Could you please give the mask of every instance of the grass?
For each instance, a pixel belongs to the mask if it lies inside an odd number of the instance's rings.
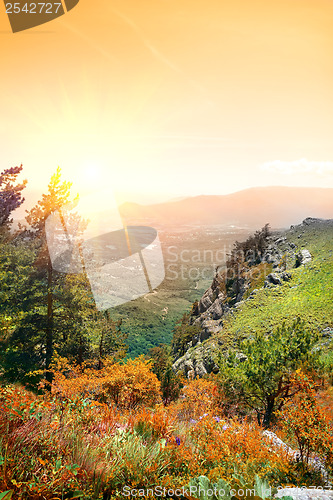
[[[288,269],[292,276],[291,280],[270,288],[261,288],[232,315],[226,320],[223,330],[223,336],[233,339],[249,336],[255,332],[269,333],[284,321],[290,322],[297,317],[301,317],[312,327],[320,332],[327,327],[333,327],[333,294],[332,290],[333,276],[333,259],[332,255],[333,227],[322,225],[314,229],[310,226],[300,230],[288,231],[288,240],[297,244],[297,250],[307,248],[313,257],[311,262],[298,268]],[[258,288],[255,283],[253,288]]]
[[[96,404],[76,394],[74,406],[71,400],[59,394],[37,396],[16,385],[0,389],[0,402],[5,411],[0,414],[0,491],[12,490],[14,499],[49,500],[76,498],[83,500],[94,500],[124,498],[123,488],[127,485],[132,489],[146,489],[158,486],[168,488],[186,488],[192,478],[204,475],[214,482],[220,479],[233,482],[235,472],[240,473],[249,484],[253,484],[257,475],[270,481],[270,485],[279,485],[298,480],[293,464],[281,449],[272,450],[270,441],[266,439],[257,424],[221,417],[222,409],[213,402],[215,389],[214,383],[193,381],[192,388],[190,383],[180,399],[166,408],[159,404],[146,410],[141,407],[129,410],[117,408],[109,404]],[[201,395],[198,399],[198,389]]]

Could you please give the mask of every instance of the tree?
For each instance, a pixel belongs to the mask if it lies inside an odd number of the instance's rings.
[[[248,408],[255,410],[259,424],[268,427],[275,410],[280,410],[286,400],[292,396],[291,385],[291,378],[296,369],[302,364],[315,365],[315,359],[311,349],[317,339],[316,335],[306,327],[305,323],[298,319],[289,326],[283,324],[269,335],[255,334],[253,338],[245,340],[239,344],[239,352],[229,352],[226,357],[220,356],[220,375],[224,392],[233,400],[237,399]]]
[[[186,349],[186,344],[192,341],[192,338],[201,332],[200,326],[190,324],[190,314],[184,313],[182,318],[176,325],[173,331],[172,346],[172,354],[180,357],[185,353]]]
[[[43,195],[41,200],[28,213],[26,219],[32,230],[34,236],[38,238],[40,242],[40,252],[38,260],[36,262],[36,267],[40,270],[42,274],[46,273],[47,283],[46,292],[47,308],[46,325],[45,323],[46,335],[46,353],[45,358],[46,378],[50,383],[52,379],[52,375],[49,370],[53,353],[53,321],[54,307],[53,303],[54,297],[54,275],[51,261],[47,245],[45,230],[45,224],[48,217],[54,212],[63,208],[70,203],[70,195],[71,183],[67,182],[61,182],[61,171],[58,166],[56,173],[51,178],[48,188],[48,193]]]
[[[282,425],[288,436],[296,439],[300,454],[301,462],[304,468],[308,467],[311,454],[315,452],[323,457],[326,466],[332,467],[333,449],[333,440],[329,420],[323,409],[320,407],[316,394],[314,381],[307,375],[300,370],[297,370],[291,380],[292,386],[295,396],[287,401],[282,411],[279,412]]]
[[[33,312],[35,329],[29,328],[20,332],[21,327],[26,321],[28,302],[36,292],[33,278],[34,272],[33,263],[36,256],[35,248],[26,242],[14,240],[1,244],[0,259],[0,280],[1,284],[0,293],[0,362],[2,375],[11,381],[18,381],[22,379],[25,373],[35,368],[40,361],[40,350],[34,346],[39,343],[39,336],[36,331],[38,311],[37,307]]]
[[[98,349],[98,369],[101,369],[103,365],[103,359],[110,358],[115,362],[117,362],[125,358],[127,353],[128,347],[125,341],[128,335],[123,333],[121,330],[122,319],[116,322],[112,321],[108,309],[104,314],[100,313],[98,319],[100,326],[100,337]]]
[[[55,291],[55,300],[53,317],[54,323],[54,331],[53,340],[54,348],[60,356],[66,357],[72,363],[82,364],[85,359],[93,357],[93,345],[92,341],[94,336],[99,337],[101,328],[96,318],[98,314],[87,277],[84,273],[79,274],[67,274],[60,276],[60,284]]]
[[[165,405],[166,405],[177,399],[183,385],[183,381],[180,376],[175,374],[172,368],[172,359],[170,346],[163,344],[161,344],[150,349],[149,354],[150,359],[153,361],[152,368],[153,374],[154,372],[161,383],[162,398]]]
[[[45,377],[50,388],[52,380],[52,356],[56,351],[59,356],[67,357],[70,362],[82,365],[84,360],[91,359],[98,360],[102,366],[102,359],[111,357],[115,360],[125,358],[127,347],[124,341],[126,337],[120,330],[120,322],[116,323],[112,322],[108,313],[104,314],[97,310],[91,288],[83,266],[81,274],[70,274],[70,268],[67,272],[59,272],[53,268],[46,238],[46,221],[53,212],[59,211],[62,215],[65,227],[75,226],[77,236],[87,225],[77,214],[68,213],[66,207],[70,202],[70,183],[61,181],[61,173],[59,168],[51,179],[47,192],[33,209],[29,211],[26,219],[30,227],[26,229],[14,240],[6,244],[6,251],[0,254],[0,276],[1,280],[0,301],[0,341],[1,353],[0,358],[2,375],[8,380],[26,382],[29,378],[29,372],[45,371]]]
[[[22,196],[22,192],[28,182],[25,180],[21,183],[17,184],[17,179],[23,168],[22,164],[20,167],[14,167],[4,170],[0,175],[0,229],[8,228],[12,222],[11,215],[15,210],[23,204],[24,200]]]

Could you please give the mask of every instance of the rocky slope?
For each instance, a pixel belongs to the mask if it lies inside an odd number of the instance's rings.
[[[262,293],[269,294],[270,290],[285,285],[292,288],[293,271],[307,265],[312,261],[311,251],[304,247],[307,235],[315,231],[324,232],[333,229],[333,219],[327,220],[307,218],[299,226],[293,226],[287,231],[271,234],[266,237],[261,251],[249,252],[245,255],[245,262],[238,266],[236,277],[229,278],[218,269],[211,285],[206,291],[198,303],[194,304],[188,320],[188,326],[193,328],[193,335],[180,345],[179,339],[174,339],[174,352],[175,360],[173,366],[174,372],[181,372],[188,377],[202,376],[211,372],[219,372],[216,360],[217,353],[226,346],[226,339],[223,333],[225,324],[243,308],[245,304],[252,301]],[[255,240],[244,247],[255,247]]]

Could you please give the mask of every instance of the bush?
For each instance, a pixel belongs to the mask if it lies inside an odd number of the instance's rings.
[[[241,401],[244,407],[256,412],[258,423],[266,427],[270,425],[274,411],[281,409],[284,403],[291,395],[291,377],[295,370],[303,363],[314,367],[316,360],[315,355],[310,351],[317,339],[315,333],[306,327],[305,323],[298,319],[290,325],[283,324],[270,334],[255,334],[253,338],[240,342],[239,347],[240,355],[235,352],[229,352],[225,359],[222,355],[220,361],[220,376],[223,388],[229,399]]]
[[[206,414],[213,414],[220,411],[222,406],[221,396],[216,382],[206,379],[200,379],[198,378],[188,382],[181,391],[180,398],[173,406],[173,407],[178,413],[181,419],[187,420],[192,419],[197,419]]]
[[[54,371],[54,379],[52,387],[52,392],[62,398],[67,398],[73,400],[84,397],[106,403],[111,403],[120,408],[129,409],[144,405],[149,406],[153,406],[161,401],[160,384],[156,376],[151,370],[151,363],[142,358],[138,358],[134,360],[129,360],[123,364],[104,361],[105,366],[100,370],[88,367],[72,366],[65,362],[63,365]]]
[[[328,468],[333,469],[333,440],[330,422],[325,413],[318,403],[313,380],[298,369],[292,379],[292,383],[291,390],[294,394],[293,398],[285,403],[283,410],[278,413],[282,417],[281,424],[289,437],[293,438],[297,443],[300,454],[301,461],[304,468],[308,468],[314,454],[322,458]]]

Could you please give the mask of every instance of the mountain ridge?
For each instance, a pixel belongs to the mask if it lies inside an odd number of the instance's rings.
[[[255,187],[224,195],[200,195],[176,201],[172,201],[149,205],[127,202],[120,206],[121,215],[128,224],[143,222],[165,226],[176,226],[196,224],[215,225],[234,225],[257,228],[269,221],[273,228],[283,228],[288,227],[293,223],[301,222],[307,215],[319,218],[330,219],[333,215],[333,188],[294,187],[284,186],[274,186],[272,187]]]

